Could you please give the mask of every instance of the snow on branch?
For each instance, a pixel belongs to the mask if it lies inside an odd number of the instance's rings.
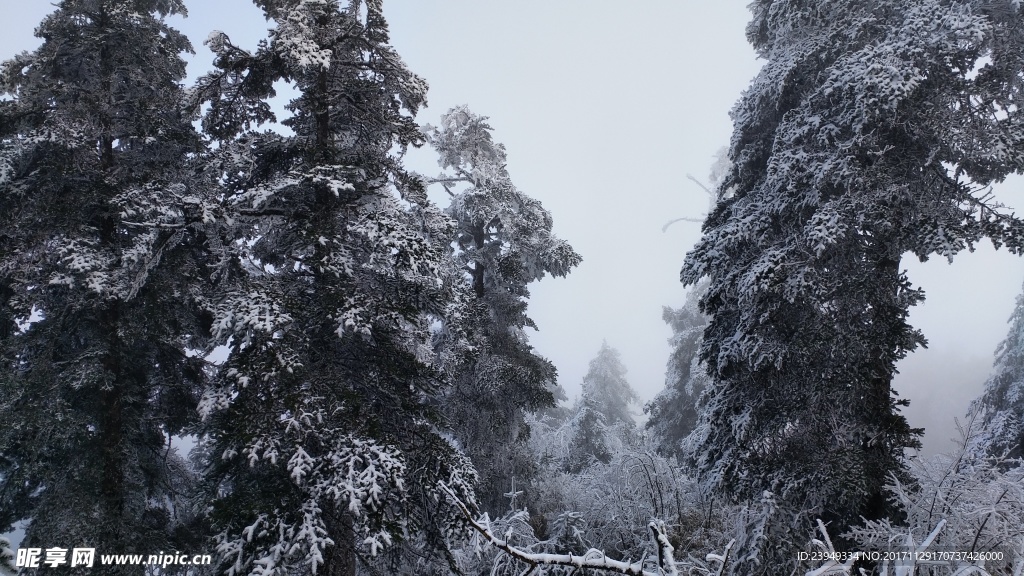
[[[905,544],[908,554],[894,558],[891,565],[889,557],[882,561],[881,574],[888,575],[891,567],[895,576],[912,576],[918,573],[918,568],[927,567],[946,567],[953,576],[990,576],[990,572],[985,570],[983,561],[976,565],[960,563],[952,564],[940,555],[929,554],[928,551],[946,524],[943,518],[920,544],[915,544],[912,536],[907,534]],[[805,576],[830,576],[834,575],[853,576],[854,563],[860,558],[858,554],[841,555],[836,551],[823,522],[818,518],[817,523],[825,541],[815,539],[811,542],[819,549],[823,556],[832,559],[815,569],[807,572]],[[845,556],[846,562],[840,563],[838,559]],[[1015,576],[1021,571],[1015,568]],[[933,561],[927,558],[938,558]]]
[[[0,535],[0,575],[5,576],[14,576],[17,572],[13,562],[14,558],[14,554],[11,548],[10,541]]]
[[[822,534],[824,541],[813,539],[812,544],[825,554],[825,556],[832,559],[816,569],[807,572],[806,576],[827,576],[835,574],[840,574],[846,576],[850,575],[854,564],[857,558],[855,555],[850,555],[845,562],[841,563],[838,560],[839,557],[829,536],[825,525],[821,519],[817,519],[817,524]]]
[[[673,557],[673,548],[661,523],[651,522],[649,526],[654,536],[654,541],[658,549],[659,569],[655,572],[643,569],[643,559],[635,563],[619,561],[609,558],[604,552],[592,548],[581,556],[568,554],[531,553],[511,545],[505,540],[493,535],[486,522],[477,521],[471,512],[448,486],[442,483],[440,486],[473,529],[482,535],[486,541],[503,552],[528,566],[523,576],[532,575],[540,566],[559,566],[580,569],[598,569],[633,576],[679,576]]]

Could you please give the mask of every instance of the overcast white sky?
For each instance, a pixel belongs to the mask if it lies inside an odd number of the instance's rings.
[[[621,351],[632,384],[646,401],[662,388],[670,332],[660,318],[662,305],[679,306],[685,297],[677,276],[685,253],[699,237],[698,224],[678,223],[662,233],[663,223],[681,216],[701,216],[707,197],[685,177],[688,172],[705,181],[715,151],[728,143],[732,128],[727,112],[759,67],[743,35],[748,15],[744,2],[709,2],[705,0],[644,0],[628,3],[588,0],[518,0],[514,1],[445,0],[385,0],[385,13],[391,26],[393,44],[413,70],[430,82],[429,107],[418,118],[432,124],[449,108],[462,103],[491,118],[497,140],[507,145],[510,172],[518,188],[541,200],[555,218],[556,232],[574,246],[585,261],[568,279],[547,279],[534,287],[529,312],[541,329],[531,337],[536,348],[558,366],[561,383],[572,397],[603,339]],[[913,312],[911,322],[924,330],[932,345],[903,362],[895,387],[911,401],[911,425],[929,427],[929,448],[946,448],[953,420],[980,391],[1024,276],[1024,261],[984,244],[977,253],[960,255],[951,267],[942,258],[923,265],[907,261],[912,280],[926,289],[929,300]],[[242,46],[255,46],[268,26],[249,0],[187,2],[191,17],[174,23],[193,39],[197,53],[189,71],[194,77],[207,69],[211,55],[201,43],[212,29],[223,30]],[[52,6],[41,0],[0,0],[0,60],[39,45],[31,31]],[[410,156],[409,168],[431,175],[438,170],[430,154],[422,151]],[[1022,181],[1004,188],[1002,196],[1010,205],[1024,205]]]

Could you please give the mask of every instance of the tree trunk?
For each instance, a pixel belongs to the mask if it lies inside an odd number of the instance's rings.
[[[475,260],[472,272],[472,284],[474,292],[478,298],[482,298],[485,293],[485,288],[484,277],[486,269],[480,259]],[[475,247],[478,253],[483,250],[485,243],[485,234],[483,224],[473,224],[472,233]]]
[[[121,344],[118,334],[118,326],[120,322],[120,311],[118,303],[111,303],[101,311],[100,322],[106,332],[107,340],[102,362],[103,368],[102,401],[100,409],[99,439],[102,462],[101,506],[104,516],[101,520],[115,531],[109,536],[113,542],[121,542],[120,527],[125,509],[125,464],[123,456],[124,432],[124,394],[120,350]]]
[[[357,559],[355,550],[356,542],[352,518],[344,512],[337,516],[325,516],[328,532],[335,543],[324,551],[324,557],[323,572],[324,576],[355,576]]]

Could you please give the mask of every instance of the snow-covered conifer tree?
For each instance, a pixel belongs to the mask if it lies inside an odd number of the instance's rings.
[[[643,408],[650,416],[645,426],[653,435],[661,453],[667,455],[680,457],[684,456],[682,441],[696,426],[698,418],[698,402],[707,382],[707,371],[700,365],[699,354],[701,341],[708,319],[700,310],[699,301],[706,291],[707,285],[706,280],[688,291],[683,307],[676,309],[663,307],[663,319],[673,329],[669,342],[672,350],[667,364],[665,388]],[[709,173],[708,187],[691,176],[686,175],[708,195],[709,211],[714,208],[717,194],[713,191],[719,187],[724,176],[732,166],[728,156],[728,149],[723,147],[718,150]],[[686,217],[672,220],[663,227],[663,232],[674,222],[700,222],[700,219]]]
[[[1018,100],[1021,83],[1021,5],[1013,1],[882,0],[877,2],[756,0],[747,35],[766,64],[731,113],[736,124],[729,154],[733,164],[719,188],[718,205],[706,221],[702,240],[687,258],[681,277],[687,284],[711,278],[700,306],[711,318],[700,353],[714,379],[690,451],[706,485],[745,502],[762,500],[766,491],[789,518],[807,512],[792,541],[806,541],[816,514],[845,526],[861,517],[880,518],[889,512],[883,488],[890,474],[902,475],[902,449],[917,444],[917,433],[898,412],[899,401],[890,386],[896,362],[925,340],[906,321],[909,308],[923,298],[900,270],[900,258],[909,251],[923,259],[935,253],[948,258],[985,237],[1020,252],[1024,227],[987,194],[986,185],[1024,167],[1024,133]],[[752,573],[754,564],[740,562],[735,569]]]
[[[672,351],[667,364],[665,388],[644,409],[650,416],[645,426],[653,435],[662,454],[679,457],[683,456],[683,439],[696,428],[698,417],[698,401],[707,384],[708,375],[699,362],[699,346],[708,319],[699,311],[698,300],[705,290],[702,284],[690,291],[683,306],[677,309],[663,307],[663,319],[672,327],[673,334],[670,340]]]
[[[971,405],[972,419],[977,419],[976,434],[971,437],[972,449],[981,454],[1016,459],[1024,457],[1024,293],[1018,296],[1015,308],[1009,320],[1010,328],[1008,335],[998,346],[993,370],[986,383],[984,393]]]
[[[581,396],[569,425],[572,431],[565,463],[566,470],[576,474],[594,462],[609,463],[613,449],[610,443],[622,441],[621,434],[615,435],[612,430],[628,433],[634,431],[635,425],[629,405],[637,400],[637,395],[626,379],[626,370],[622,363],[618,352],[604,341],[597,355],[590,363],[589,369],[583,380]]]
[[[493,141],[487,119],[463,107],[454,108],[442,117],[440,127],[427,127],[427,139],[440,155],[439,164],[447,171],[433,181],[442,184],[452,197],[447,213],[456,221],[452,258],[472,290],[473,298],[463,325],[470,338],[471,351],[452,360],[448,368],[454,375],[454,385],[443,404],[458,440],[480,475],[477,500],[484,509],[496,515],[505,511],[513,479],[520,489],[527,490],[537,466],[524,441],[530,432],[523,415],[553,406],[558,389],[555,366],[532,350],[525,329],[537,327],[527,315],[528,284],[547,276],[564,277],[581,259],[566,242],[552,234],[553,219],[540,203],[515,188],[506,167],[505,147]],[[449,346],[442,336],[441,347]]]
[[[23,547],[92,547],[110,553],[145,553],[189,547],[174,534],[186,511],[179,491],[188,486],[188,470],[169,442],[191,423],[203,380],[202,359],[190,356],[187,349],[201,349],[207,325],[196,301],[204,286],[201,201],[187,186],[182,168],[201,145],[183,106],[181,82],[186,67],[179,55],[192,49],[186,37],[164,23],[163,16],[185,12],[179,0],[65,0],[36,28],[43,45],[3,63],[0,83],[6,96],[0,104],[0,350],[0,533],[20,519],[30,519]],[[142,573],[142,566],[106,567],[109,573]]]
[[[463,282],[446,274],[446,245],[453,233],[450,221],[428,201],[422,182],[402,169],[399,150],[424,141],[412,117],[425,100],[426,83],[409,71],[390,45],[380,0],[352,1],[342,8],[334,0],[258,0],[275,27],[254,54],[239,49],[222,33],[213,33],[207,42],[216,53],[218,70],[198,81],[196,99],[211,102],[204,126],[221,140],[217,170],[226,206],[222,291],[214,305],[214,338],[229,347],[229,356],[200,404],[213,457],[209,478],[215,490],[212,516],[223,568],[232,574],[351,574],[403,540],[415,540],[421,555],[445,549],[456,521],[442,483],[472,507],[474,469],[450,441],[434,405],[448,383],[434,362],[430,327],[440,319],[458,324]],[[290,135],[252,131],[250,126],[270,117],[266,101],[277,79],[294,83],[300,95],[288,105]]]
[[[588,372],[583,378],[582,389],[582,396],[591,399],[595,408],[602,416],[607,426],[622,425],[630,429],[635,426],[631,406],[639,398],[626,378],[626,367],[622,364],[620,353],[603,341],[596,357],[590,362]]]
[[[0,537],[0,575],[7,576],[13,576],[16,574],[15,559],[14,553],[11,549],[10,541],[6,538]]]
[[[598,410],[596,399],[584,393],[576,407],[574,415],[569,424],[572,434],[568,446],[564,464],[565,470],[571,474],[578,474],[593,464],[598,462],[606,464],[611,460],[612,451],[607,437],[609,428],[602,413]]]

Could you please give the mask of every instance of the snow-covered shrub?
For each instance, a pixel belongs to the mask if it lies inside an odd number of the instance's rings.
[[[910,458],[910,470],[914,483],[910,484],[894,480],[887,486],[892,499],[906,516],[904,520],[884,519],[853,527],[846,536],[856,541],[861,551],[887,550],[928,552],[935,556],[913,555],[906,561],[881,562],[878,568],[881,574],[912,575],[982,574],[1019,576],[1024,573],[1024,470],[1020,461],[988,456],[976,449],[975,439],[982,431],[981,422],[971,417],[966,426],[960,427],[961,437],[956,449],[950,453],[928,458]],[[942,557],[947,552],[978,553],[978,557]],[[992,560],[992,554],[1001,555],[1002,560]]]
[[[476,528],[448,547],[453,551],[451,567],[427,561],[401,567],[400,574],[449,574],[452,569],[464,574],[522,575],[531,565],[524,558],[581,562],[592,568],[605,562],[607,567],[587,573],[621,573],[672,574],[668,567],[659,573],[659,557],[682,574],[717,575],[726,556],[729,537],[723,529],[725,514],[733,512],[700,495],[693,480],[681,473],[675,459],[658,456],[652,440],[632,427],[621,423],[603,429],[610,452],[607,464],[596,459],[577,474],[566,472],[565,461],[571,457],[575,419],[568,414],[531,416],[526,419],[532,433],[528,445],[542,468],[526,493],[509,493],[509,510],[499,518],[470,511],[474,521],[494,537],[494,541]],[[573,573],[575,566],[539,563],[531,575],[561,576]],[[516,550],[503,549],[495,540]]]
[[[490,574],[494,576],[517,576],[522,573],[523,569],[520,563],[512,557],[495,548],[478,532],[473,532],[464,546],[455,550],[455,556],[462,572],[466,574]],[[546,551],[545,546],[547,542],[539,540],[534,533],[528,512],[524,510],[511,511],[503,516],[492,521],[486,514],[479,521],[492,532],[513,546],[531,553]]]
[[[666,459],[657,454],[646,436],[632,443],[622,443],[607,465],[596,463],[579,474],[569,478],[563,505],[581,516],[583,530],[589,545],[620,557],[635,557],[649,549],[651,537],[646,525],[654,518],[667,523],[666,531],[680,558],[691,551],[703,558],[704,552],[720,544],[724,537],[720,528],[720,517],[712,502],[701,497],[693,480],[681,473],[674,459]]]
[[[813,525],[812,514],[807,510],[797,511],[780,504],[774,493],[766,490],[758,500],[740,505],[725,508],[723,514],[729,533],[736,541],[733,550],[733,558],[728,564],[726,573],[731,575],[794,573],[798,565],[798,558],[792,551],[806,549],[811,544],[811,534],[808,527]]]

